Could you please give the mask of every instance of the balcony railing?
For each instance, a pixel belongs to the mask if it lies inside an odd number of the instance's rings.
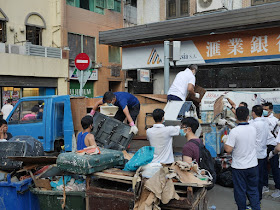
[[[5,45],[5,43],[0,43],[0,52],[4,53],[19,54],[23,55],[36,56],[52,58],[58,58],[62,59],[62,50],[59,48],[45,47],[37,45],[34,45],[30,43],[26,43],[25,45],[21,46],[22,45],[17,45],[9,44]]]
[[[58,58],[62,59],[62,50],[59,48],[45,47],[37,45],[34,45],[30,43],[27,43],[25,44],[26,54],[32,56],[37,56],[53,58]]]

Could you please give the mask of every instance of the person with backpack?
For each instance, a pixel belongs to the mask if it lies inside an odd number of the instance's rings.
[[[253,210],[260,210],[260,204],[258,186],[259,182],[258,181],[259,176],[258,165],[257,153],[256,146],[257,132],[255,128],[248,123],[249,116],[249,112],[248,108],[244,107],[238,107],[236,110],[236,116],[239,123],[237,127],[233,128],[230,132],[227,140],[225,143],[225,151],[228,153],[232,153],[232,173],[234,189],[234,197],[239,210],[243,210],[246,209],[246,194],[250,202],[250,205]]]
[[[207,189],[211,189],[214,185],[216,180],[216,175],[214,165],[214,161],[210,153],[205,147],[202,140],[198,138],[195,134],[195,133],[199,126],[199,122],[194,118],[193,117],[189,117],[182,119],[181,124],[180,135],[186,137],[187,141],[183,148],[182,155],[183,162],[192,163],[192,161],[196,161],[201,169],[205,169],[206,170],[210,173],[213,178],[212,182],[212,186]]]

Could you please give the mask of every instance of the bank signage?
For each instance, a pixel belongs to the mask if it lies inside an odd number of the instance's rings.
[[[179,66],[185,66],[193,63],[198,64],[202,64],[207,63],[211,64],[218,63],[235,63],[265,61],[280,60],[280,28],[271,28],[267,29],[264,29],[245,31],[223,34],[214,34],[205,36],[195,37],[190,40],[182,40],[181,45],[181,59],[175,64]],[[163,62],[164,58],[164,46],[162,41],[162,44],[135,47],[127,48],[123,48],[123,54],[122,59],[123,69],[152,68],[163,68],[164,64]]]

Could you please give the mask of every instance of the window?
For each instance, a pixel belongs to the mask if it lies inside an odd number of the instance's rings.
[[[69,54],[69,59],[73,62],[75,58],[78,54],[83,52],[84,53],[88,54],[92,62],[96,61],[95,60],[95,38],[93,37],[82,35],[78,34],[68,33],[68,45],[70,49]]]
[[[90,0],[80,0],[80,8],[87,9],[85,10],[90,10],[89,1]]]
[[[130,5],[134,7],[137,7],[137,0],[130,0]]]
[[[66,3],[71,6],[76,6],[75,1],[76,0],[66,0]]]
[[[168,19],[180,17],[187,16],[189,15],[189,0],[168,0],[166,1],[167,5],[166,6],[167,10],[166,14],[167,18]]]
[[[120,58],[120,47],[110,46],[109,47],[109,62],[112,63],[121,63]]]
[[[214,66],[210,67],[210,66],[201,67],[199,71],[197,72],[196,77],[197,84],[205,88],[219,88],[223,89],[234,88],[271,88],[279,86],[280,74],[276,72],[280,71],[280,65],[272,65],[260,64],[257,66],[247,64],[249,65],[235,66]]]
[[[0,21],[0,42],[6,42],[6,22],[4,21]]]
[[[95,12],[100,14],[104,14],[104,8],[106,7],[105,2],[105,0],[66,0],[66,3],[71,6],[75,6],[76,7],[81,8]]]
[[[24,101],[19,104],[9,120],[9,124],[14,124],[31,123],[35,123],[42,122],[44,107],[42,104],[45,102],[43,101]]]
[[[35,45],[42,45],[42,28],[40,28],[35,26],[31,26],[27,25],[26,28],[26,40],[30,42]]]
[[[280,2],[280,0],[251,0],[253,6],[254,5],[258,5],[263,4],[276,2]]]

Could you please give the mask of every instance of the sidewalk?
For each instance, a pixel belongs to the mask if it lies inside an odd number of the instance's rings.
[[[208,206],[211,207],[212,205],[216,206],[216,210],[235,210],[238,208],[237,207],[234,200],[233,188],[229,188],[223,187],[219,185],[215,185],[213,189],[208,192]],[[262,200],[261,209],[264,210],[279,210],[280,208],[280,198],[275,199],[270,196],[270,195],[275,190],[270,190],[270,192],[264,194],[264,198]]]

